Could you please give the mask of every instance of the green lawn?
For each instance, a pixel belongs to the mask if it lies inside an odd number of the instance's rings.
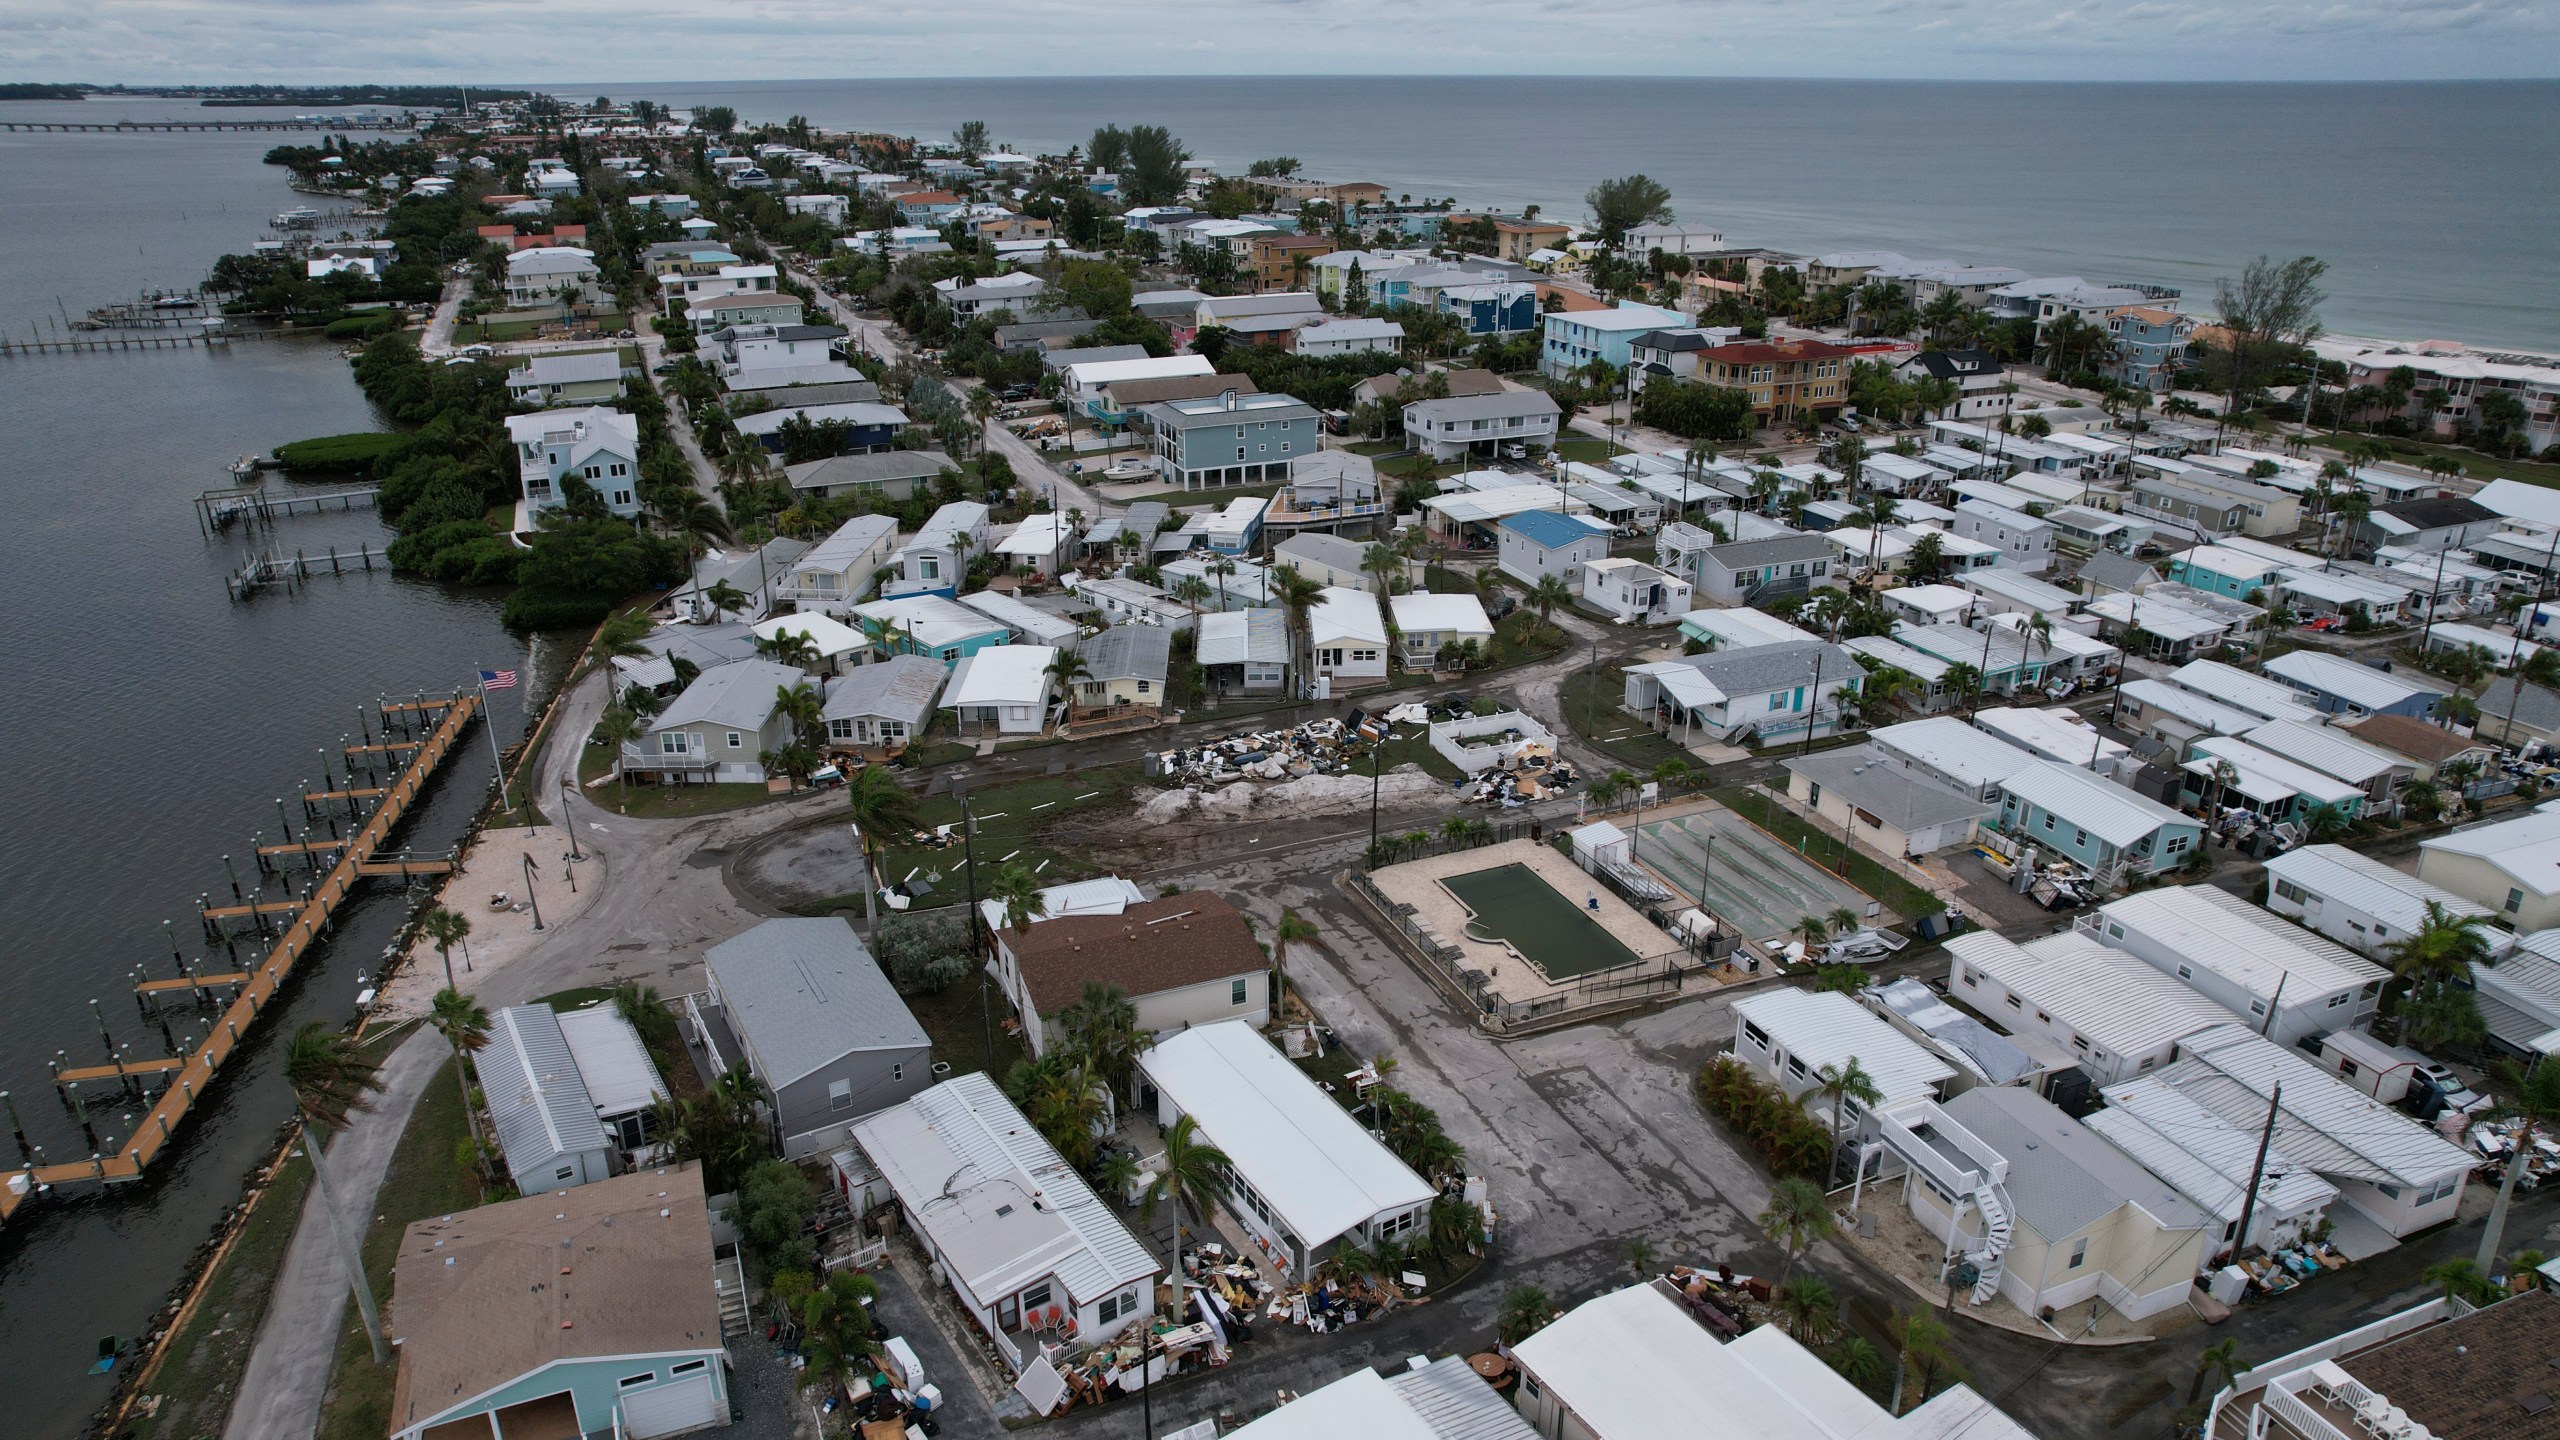
[[[258,1198],[233,1245],[207,1281],[197,1305],[182,1328],[164,1344],[147,1393],[160,1398],[156,1415],[135,1419],[125,1432],[139,1440],[219,1440],[226,1429],[230,1408],[309,1189],[310,1168],[297,1149]]]
[[[1554,450],[1565,460],[1592,463],[1604,462],[1617,453],[1624,453],[1624,447],[1613,445],[1610,441],[1595,437],[1577,436],[1560,440]]]
[[[974,845],[983,885],[1005,863],[1032,868],[1045,885],[1090,876],[1096,869],[1076,856],[1038,842],[1036,832],[1064,817],[1122,806],[1141,777],[1132,765],[1023,778],[970,791],[969,804],[978,821]],[[955,843],[945,847],[894,845],[881,855],[883,882],[895,885],[913,873],[920,877],[939,874],[933,906],[965,900],[968,881],[964,846]],[[928,831],[947,823],[956,826],[961,817],[960,801],[946,794],[918,799],[919,828]],[[861,910],[862,898],[858,892],[801,907],[808,913],[828,913],[837,909]]]
[[[1621,710],[1624,693],[1624,667],[1608,665],[1595,672],[1587,666],[1567,677],[1560,688],[1559,701],[1568,724],[1589,744],[1636,773],[1648,774],[1663,761],[1676,758],[1695,763],[1694,755]]]
[[[1808,832],[1801,819],[1780,808],[1773,800],[1747,787],[1733,786],[1711,789],[1711,797],[1775,836],[1791,831],[1803,838],[1795,847],[1806,859],[1833,873],[1907,919],[1942,912],[1943,906],[1934,896],[1860,852],[1848,849],[1839,836],[1818,830]],[[1844,850],[1847,856],[1847,869],[1841,869]]]
[[[2560,462],[2517,459],[2501,459],[2461,445],[2386,436],[2367,436],[2353,431],[2330,431],[2317,442],[2333,446],[2373,439],[2391,448],[2394,460],[2413,463],[2431,455],[2443,455],[2462,463],[2466,477],[2481,481],[2502,477],[2560,489]]]
[[[363,1265],[378,1301],[389,1304],[398,1243],[406,1227],[417,1220],[476,1207],[485,1201],[478,1182],[457,1163],[457,1151],[469,1133],[450,1060],[430,1079],[394,1154],[376,1203],[376,1217],[363,1242]],[[339,1340],[336,1364],[318,1428],[318,1440],[377,1440],[388,1432],[395,1364],[374,1365],[359,1317],[351,1305]]]
[[[597,806],[637,818],[687,818],[742,808],[777,798],[762,784],[666,784],[590,785],[612,771],[612,751],[610,746],[588,743],[581,748],[578,771],[582,792]]]

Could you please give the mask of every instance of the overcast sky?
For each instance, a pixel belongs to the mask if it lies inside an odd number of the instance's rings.
[[[111,82],[376,80],[565,83],[907,76],[1387,73],[1588,73],[2057,79],[2410,79],[2560,76],[2560,0],[1630,0],[978,0],[947,6],[853,0],[154,0],[9,0],[0,6],[0,50],[10,79]]]

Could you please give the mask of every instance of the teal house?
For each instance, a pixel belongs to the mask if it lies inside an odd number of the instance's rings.
[[[2221,545],[2200,545],[2174,556],[2166,576],[2170,581],[2208,592],[2246,601],[2255,592],[2272,593],[2272,588],[2283,575],[2283,567],[2262,556]]]
[[[2076,765],[2039,759],[2002,783],[2003,796],[1997,829],[2090,869],[2104,885],[2179,867],[2203,842],[2202,822]]]
[[[729,1421],[729,1386],[715,1258],[700,1168],[687,1162],[416,1222],[402,1236],[388,1321],[398,1360],[389,1430],[392,1440],[507,1440],[511,1437],[616,1436],[647,1440]]]

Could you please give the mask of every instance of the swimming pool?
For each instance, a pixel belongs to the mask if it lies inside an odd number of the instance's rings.
[[[1440,883],[1473,914],[1468,928],[1472,938],[1505,941],[1553,982],[1636,962],[1640,957],[1612,934],[1596,918],[1525,865],[1517,863],[1443,878]]]

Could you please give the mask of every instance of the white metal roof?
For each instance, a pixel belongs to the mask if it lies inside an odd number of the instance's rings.
[[[1912,1101],[1933,1098],[1939,1086],[1956,1074],[1942,1059],[1841,992],[1781,988],[1752,994],[1733,1002],[1733,1013],[1767,1031],[1777,1044],[1812,1070],[1855,1061],[1871,1075],[1882,1098],[1876,1108],[1888,1111]]]
[[[2163,827],[2171,825],[2194,826],[2199,822],[2080,766],[2031,759],[2027,767],[2009,777],[2003,787],[2013,796],[2045,810],[2123,850]]]
[[[1197,354],[1132,360],[1088,362],[1069,366],[1064,373],[1069,384],[1080,389],[1089,389],[1126,380],[1169,378],[1216,374],[1214,363]]]
[[[1861,636],[1844,639],[1841,643],[1844,648],[1910,674],[1930,685],[1935,685],[1944,678],[1953,663],[1882,636]]]
[[[852,608],[854,616],[877,621],[892,622],[907,633],[915,648],[930,651],[1005,629],[1004,623],[973,608],[938,594],[916,594],[873,601]]]
[[[2443,695],[2442,690],[2410,683],[2368,666],[2321,652],[2300,650],[2283,653],[2266,662],[2263,668],[2271,675],[2280,676],[2318,692],[2332,695],[2364,709],[2378,711],[2394,707],[2422,694]]]
[[[1537,1432],[1462,1358],[1450,1355],[1419,1370],[1405,1370],[1386,1378],[1364,1364],[1339,1380],[1306,1393],[1228,1435],[1226,1440],[1337,1440],[1350,1435],[1365,1440],[1538,1440]]]
[[[1819,636],[1758,610],[1738,607],[1699,609],[1685,613],[1678,624],[1682,632],[1703,639],[1710,639],[1720,648],[1747,648],[1755,646],[1816,640]]]
[[[865,648],[869,642],[862,632],[831,616],[818,612],[800,612],[759,621],[750,629],[757,638],[770,642],[782,634],[789,633],[805,638],[821,657],[832,658]]]
[[[1711,1434],[1766,1440],[1912,1440],[1907,1430],[1920,1411],[1897,1424],[1876,1403],[1775,1326],[1762,1326],[1722,1345],[1677,1302],[1650,1284],[1637,1284],[1586,1301],[1512,1348],[1522,1368],[1573,1413],[1587,1433],[1609,1440],[1638,1440]],[[1983,1440],[2009,1440],[2010,1430],[1963,1428]]]
[[[1138,1062],[1153,1084],[1227,1156],[1236,1174],[1264,1198],[1286,1228],[1311,1250],[1380,1216],[1406,1211],[1431,1200],[1434,1190],[1244,1021],[1223,1021],[1178,1032],[1145,1051]]]
[[[961,658],[939,706],[946,709],[969,706],[1042,705],[1048,700],[1052,678],[1047,671],[1058,655],[1057,647],[1041,645],[996,645]]]
[[[2396,1109],[2342,1081],[2291,1048],[2266,1039],[2235,1022],[2182,1038],[2179,1061],[2158,1072],[2155,1078],[2234,1125],[2256,1131],[2263,1123],[2274,1086],[2281,1083],[2284,1091],[2276,1122],[2275,1143],[2294,1159],[2325,1175],[2418,1187],[2468,1172],[2476,1157]]]
[[[1971,592],[1958,586],[1934,583],[1922,585],[1895,587],[1884,591],[1883,598],[1889,602],[1938,615],[1958,615],[1972,607],[1978,598]]]
[[[2036,762],[2036,757],[1953,716],[1936,716],[1889,725],[1871,732],[1871,738],[1890,752],[1949,775],[1970,786],[2000,785]]]
[[[599,1116],[618,1116],[639,1112],[670,1095],[636,1030],[609,1000],[558,1014],[559,1028]]]
[[[2315,804],[2345,805],[2364,797],[2361,788],[2265,749],[2243,738],[2215,735],[2197,739],[2186,768],[2192,773],[2210,773],[2214,759],[2226,761],[2237,769],[2263,777]]]
[[[1033,917],[1033,923],[1073,916],[1120,915],[1128,905],[1143,903],[1148,896],[1131,882],[1115,875],[1071,882],[1040,888],[1040,907]],[[980,910],[992,932],[1007,927],[1006,905],[996,900],[981,900]]]
[[[2530,813],[2488,824],[2471,826],[2422,841],[2422,848],[2478,858],[2490,862],[2535,895],[2547,895],[2560,890],[2560,810],[2548,804]]]
[[[2423,925],[2430,900],[2454,915],[2492,916],[2491,909],[2341,845],[2322,844],[2300,847],[2267,861],[2266,868],[2270,878],[2292,882],[2312,893],[2368,915],[2402,935],[2413,933]]]
[[[2300,692],[2215,660],[2195,660],[2180,667],[2168,677],[2172,683],[2231,707],[2254,713],[2267,720],[2287,719],[2310,720],[2318,718]]]
[[[1038,558],[1055,556],[1073,533],[1066,516],[1053,512],[1042,512],[1028,516],[1006,537],[994,545],[995,553],[1009,556]]]
[[[1047,1274],[1055,1274],[1079,1306],[1152,1277],[1161,1270],[1151,1255],[983,1072],[972,1072],[935,1085],[906,1102],[855,1123],[852,1135],[902,1201],[907,1215],[975,1295],[990,1304]]]
[[[2332,941],[2212,885],[2193,885],[2140,891],[2106,903],[2098,913],[2111,928],[2120,924],[2131,941],[2145,941],[2235,982],[2253,996],[2273,997],[2279,989],[2303,997],[2354,990],[2386,978],[2383,968]],[[2141,943],[2124,943],[2127,949],[2141,951]]]
[[[2000,706],[1982,708],[1974,715],[1975,726],[2041,758],[2095,769],[2111,764],[2114,759],[2130,752],[2127,746],[2105,738],[2095,726],[2080,720],[2077,713],[2064,706],[2042,708]]]
[[[1330,586],[1323,588],[1319,601],[1312,609],[1309,619],[1311,642],[1319,644],[1331,640],[1372,643],[1383,646],[1386,642],[1384,622],[1375,597],[1364,591]]]
[[[2409,760],[2346,734],[2329,725],[2298,721],[2277,721],[2247,731],[2243,738],[2256,747],[2279,754],[2352,785],[2360,786],[2394,771],[2415,771]]]
[[[2086,604],[2086,612],[2119,624],[2136,625],[2142,630],[2173,642],[2189,643],[2223,634],[2231,628],[2231,622],[2173,601],[2115,593],[2099,597]]]
[[[2017,571],[1996,566],[1963,572],[1958,578],[1961,585],[1977,593],[2000,596],[2053,616],[2068,615],[2080,598],[2054,585]]]
[[[2226,1224],[2237,1221],[2246,1202],[2250,1178],[2257,1161],[2258,1134],[2224,1120],[2153,1077],[2145,1076],[2104,1090],[2107,1106],[2085,1117],[2082,1123]],[[2317,1211],[2338,1196],[2337,1188],[2274,1148],[2269,1149],[2256,1203],[2263,1212],[2280,1217]]]
[[[512,1171],[538,1183],[555,1157],[602,1150],[610,1143],[599,1122],[598,1113],[553,1011],[545,1004],[500,1008],[490,1027],[490,1041],[476,1062],[500,1146]]]
[[[984,590],[958,597],[957,603],[1004,625],[1022,639],[1041,644],[1057,645],[1081,634],[1082,627],[1072,621],[1000,591]]]
[[[2147,708],[2162,711],[2215,733],[2228,734],[2243,733],[2262,725],[2261,717],[2231,707],[2165,681],[2146,678],[2127,682],[2123,687],[2125,697]]]
[[[1415,592],[1394,595],[1389,602],[1397,629],[1407,634],[1449,631],[1465,634],[1490,636],[1494,628],[1481,603],[1473,594]]]
[[[1972,966],[2103,1049],[2113,1053],[2139,1055],[2158,1050],[2187,1035],[2231,1020],[2233,1015],[2129,953],[2111,949],[2077,932],[2062,932],[2021,946],[1993,932],[1977,931],[1948,939],[1946,949],[1960,964]],[[2000,1010],[1987,1010],[1996,1022],[2008,1023]]]

